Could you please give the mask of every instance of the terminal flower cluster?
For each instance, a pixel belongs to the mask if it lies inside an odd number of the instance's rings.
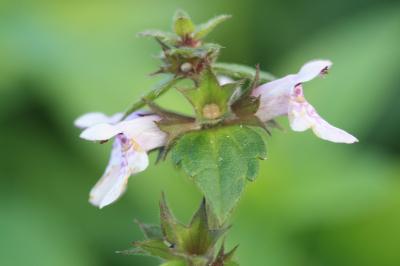
[[[278,79],[256,66],[255,68],[236,64],[218,62],[221,45],[205,42],[204,38],[219,24],[231,17],[227,15],[218,16],[197,26],[185,12],[177,11],[173,21],[173,32],[151,30],[140,33],[141,36],[154,38],[161,47],[160,66],[152,75],[164,75],[166,80],[136,101],[127,111],[109,116],[99,112],[86,113],[75,120],[75,126],[82,130],[80,137],[85,140],[100,143],[113,141],[110,159],[103,175],[90,192],[89,202],[95,206],[102,208],[118,200],[126,190],[129,177],[145,170],[149,165],[149,152],[159,151],[158,161],[170,157],[172,162],[183,170],[202,192],[204,196],[201,206],[188,225],[183,225],[175,219],[167,206],[164,198],[160,203],[160,226],[139,224],[147,239],[135,243],[135,248],[127,253],[157,256],[168,263],[161,265],[238,266],[233,257],[236,248],[226,253],[223,244],[215,255],[217,241],[227,230],[226,221],[242,194],[247,183],[255,180],[258,174],[259,161],[266,158],[266,138],[273,127],[280,127],[275,120],[283,116],[288,118],[291,130],[301,132],[310,129],[321,139],[337,143],[354,143],[358,141],[354,136],[324,120],[304,96],[303,85],[313,79],[327,74],[333,63],[328,60],[313,60],[304,64],[296,74],[291,74]],[[193,114],[182,114],[157,106],[157,99],[172,89],[177,89],[193,107]]]

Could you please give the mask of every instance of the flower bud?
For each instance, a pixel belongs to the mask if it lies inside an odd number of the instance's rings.
[[[180,67],[180,70],[185,73],[186,73],[192,70],[192,64],[188,62],[183,63]]]

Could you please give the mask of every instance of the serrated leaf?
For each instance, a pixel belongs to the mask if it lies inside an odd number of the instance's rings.
[[[256,69],[254,68],[238,64],[224,63],[217,63],[213,64],[213,70],[219,75],[225,75],[235,79],[248,79],[253,80],[255,76],[256,72]],[[259,78],[261,83],[264,83],[276,79],[273,75],[269,73],[264,71],[260,71],[259,74]]]
[[[172,150],[172,158],[173,162],[181,167],[194,181],[202,191],[206,198],[208,204],[218,220],[219,224],[223,224],[242,194],[246,183],[246,179],[254,179],[258,171],[258,159],[266,157],[266,150],[263,138],[255,131],[248,127],[239,125],[231,126],[210,129],[197,132],[188,133],[179,139]]]
[[[203,38],[207,35],[217,26],[221,23],[225,21],[230,18],[231,18],[231,15],[220,15],[211,19],[205,23],[198,25],[194,34],[194,38],[199,39]]]

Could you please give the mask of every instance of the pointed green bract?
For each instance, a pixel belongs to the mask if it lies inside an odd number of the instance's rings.
[[[238,245],[236,246],[232,249],[229,252],[225,253],[225,246],[224,242],[223,242],[217,255],[215,259],[211,265],[209,266],[238,266],[239,264],[234,261],[233,258],[234,255],[238,247]]]
[[[169,32],[165,32],[160,30],[147,30],[136,34],[140,37],[151,37],[156,38],[168,44],[175,44],[178,40],[178,36],[174,34]]]
[[[211,19],[205,23],[198,25],[195,32],[194,37],[194,38],[199,39],[203,38],[211,32],[212,32],[213,29],[221,23],[225,21],[230,18],[231,18],[231,15],[220,15]]]
[[[216,246],[217,242],[229,228],[225,226],[215,228],[211,228],[208,221],[213,219],[209,215],[207,205],[204,198],[188,225],[183,225],[175,218],[166,201],[164,193],[160,202],[160,217],[161,227],[142,223],[136,221],[145,235],[147,240],[133,242],[135,247],[129,250],[118,252],[127,255],[145,255],[157,257],[167,262],[161,265],[184,265],[205,266],[213,265],[218,266],[230,262],[235,248],[230,252],[225,255],[223,245],[217,255],[215,255]]]
[[[174,25],[173,23],[174,32],[178,35],[182,37],[187,36],[194,32],[195,28],[195,26],[190,17],[186,12],[182,10],[178,10],[175,14],[174,19]]]
[[[208,220],[209,219],[206,208],[206,203],[204,199],[201,205],[198,210],[194,215],[188,227],[187,233],[185,238],[186,240],[184,249],[188,252],[195,254],[202,254],[211,255],[209,254],[212,250],[212,248],[218,240],[226,231],[230,227],[224,227],[220,229],[214,229],[210,228]]]
[[[172,245],[170,246],[178,247],[182,247],[184,243],[182,242],[184,241],[183,236],[185,230],[185,226],[178,222],[175,217],[174,217],[167,204],[164,194],[163,193],[160,203],[160,219],[162,232],[166,241],[167,241]]]
[[[162,231],[165,238],[171,245],[178,254],[187,254],[206,255],[211,252],[213,247],[221,236],[225,233],[228,227],[223,227],[219,229],[213,229],[209,227],[208,218],[205,201],[204,200],[199,208],[192,218],[189,225],[185,226],[178,222],[173,215],[168,206],[164,196],[160,202],[161,224]]]
[[[208,206],[204,197],[199,208],[193,215],[189,224],[185,225],[179,222],[174,216],[168,205],[164,193],[160,201],[160,220],[161,226],[146,224],[136,221],[146,238],[144,241],[136,241],[133,243],[134,247],[128,250],[116,252],[127,255],[143,255],[157,257],[162,260],[164,266],[168,265],[173,266],[189,265],[198,266],[210,266],[235,265],[232,259],[237,246],[225,254],[224,244],[223,242],[217,254],[215,254],[217,243],[231,226],[223,226],[215,225],[214,216],[210,214]]]
[[[229,101],[232,96],[237,88],[238,84],[233,83],[220,86],[218,81],[215,75],[210,69],[206,69],[202,74],[198,82],[199,85],[195,88],[183,90],[181,90],[185,97],[190,101],[194,108],[198,119],[202,122],[204,121],[222,118],[228,114],[229,110]],[[206,112],[210,112],[214,111],[215,114]],[[214,110],[210,109],[214,106]]]
[[[236,125],[232,126],[211,129],[198,132],[189,133],[180,138],[172,150],[172,160],[186,172],[203,192],[211,209],[217,218],[220,225],[224,223],[226,219],[239,199],[245,187],[246,179],[253,180],[258,172],[258,160],[266,158],[266,148],[263,138],[254,130],[248,127]]]
[[[135,222],[136,222],[146,238],[147,239],[163,239],[163,237],[161,229],[159,225],[147,224],[142,223],[136,220]]]
[[[140,254],[152,256],[161,258],[165,260],[175,260],[180,258],[176,255],[172,253],[171,252],[170,248],[164,241],[160,240],[148,239],[150,240],[139,241],[134,243],[135,246],[139,248],[135,249],[131,249],[131,255]]]

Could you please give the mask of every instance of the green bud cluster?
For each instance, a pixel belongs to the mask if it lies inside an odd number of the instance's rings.
[[[178,10],[173,19],[173,32],[166,32],[158,30],[149,30],[139,33],[139,36],[152,37],[160,44],[162,50],[160,57],[162,64],[153,74],[163,74],[167,76],[166,80],[138,101],[126,112],[126,116],[147,104],[152,110],[163,118],[158,124],[160,128],[168,134],[168,141],[163,153],[164,157],[179,137],[188,132],[218,126],[237,124],[242,124],[261,127],[266,129],[266,125],[259,121],[255,114],[259,105],[259,100],[248,93],[259,82],[265,82],[273,79],[273,76],[268,73],[252,68],[235,64],[217,63],[218,56],[222,47],[214,43],[206,43],[203,39],[221,23],[229,19],[231,15],[223,15],[217,16],[204,23],[196,25],[185,11]],[[195,114],[192,118],[178,114],[174,114],[157,106],[154,101],[173,87],[177,88],[193,106]],[[223,75],[232,79],[231,83],[221,86],[216,76]],[[192,82],[192,86],[183,88],[178,85],[183,80],[188,80]]]
[[[218,252],[216,247],[218,242],[229,228],[229,226],[220,227],[216,229],[210,226],[210,220],[214,219],[208,215],[205,200],[203,200],[199,208],[193,216],[189,224],[185,225],[181,223],[175,218],[167,204],[163,194],[160,204],[160,226],[141,223],[137,222],[146,239],[142,241],[133,242],[134,248],[119,253],[130,255],[136,255],[138,254],[151,256],[159,258],[162,262],[162,266],[220,266],[234,266],[238,265],[232,258],[238,246],[227,252],[225,250],[223,241]]]
[[[214,62],[217,57],[221,47],[219,45],[211,43],[203,43],[202,39],[210,33],[217,25],[230,18],[230,16],[226,15],[217,16],[205,23],[196,26],[186,12],[180,10],[176,12],[173,21],[173,33],[156,30],[152,30],[144,31],[138,35],[143,36],[153,37],[158,41],[161,46],[162,50],[160,57],[163,63],[160,68],[156,73],[168,73],[176,76],[187,77],[198,75],[200,73],[207,67]]]

